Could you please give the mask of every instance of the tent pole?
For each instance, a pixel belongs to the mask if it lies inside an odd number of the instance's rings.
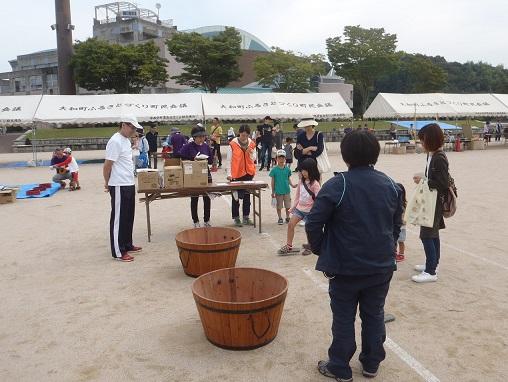
[[[32,141],[33,158],[34,166],[37,167],[37,156],[36,137],[36,123],[33,123],[32,126],[32,138],[31,143]]]

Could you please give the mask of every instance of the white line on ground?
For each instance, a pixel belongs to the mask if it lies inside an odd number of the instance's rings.
[[[398,356],[398,357],[427,382],[440,382],[440,380],[427,369],[423,365],[391,339],[387,336],[385,343],[386,347]],[[305,268],[301,270],[322,290],[328,292],[328,285],[316,276],[315,272]]]
[[[504,269],[504,270],[508,271],[508,266],[503,265],[491,260],[477,255],[457,247],[446,243],[446,242],[441,241],[441,245],[448,248],[476,259],[495,266],[498,268]],[[418,232],[410,229],[406,229],[407,231],[416,236],[420,236]]]

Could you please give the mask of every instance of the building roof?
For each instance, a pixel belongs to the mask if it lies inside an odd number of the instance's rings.
[[[239,32],[242,39],[241,48],[244,50],[249,50],[267,52],[271,51],[270,47],[257,37],[246,31],[235,27],[235,29]],[[218,25],[214,25],[212,26],[206,26],[187,30],[183,30],[182,32],[189,33],[195,32],[208,37],[212,37],[222,32],[226,29],[226,26]]]

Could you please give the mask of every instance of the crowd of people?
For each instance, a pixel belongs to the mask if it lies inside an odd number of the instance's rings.
[[[359,357],[364,377],[375,377],[386,354],[383,345],[386,339],[384,305],[396,264],[405,258],[405,225],[403,218],[407,204],[404,186],[375,168],[380,152],[380,143],[369,130],[357,129],[346,134],[340,145],[342,157],[348,170],[337,173],[322,185],[318,162],[325,146],[323,135],[315,129],[319,123],[312,118],[304,119],[294,126],[297,131],[296,145],[293,149],[289,140],[275,152],[275,166],[271,162],[271,150],[275,135],[271,120],[268,116],[253,134],[248,124],[241,125],[237,133],[233,134],[228,130],[227,164],[226,171],[228,181],[251,181],[256,176],[257,164],[261,170],[270,168],[272,203],[277,210],[278,224],[287,224],[286,243],[277,251],[281,256],[297,253],[293,244],[297,223],[305,220],[306,243],[302,245],[304,255],[315,253],[318,257],[316,269],[323,272],[329,280],[332,317],[332,342],[328,351],[328,359],[318,362],[319,373],[340,381],[352,381],[350,362],[356,350],[354,321],[358,308],[362,322],[362,345]],[[112,256],[118,260],[130,262],[134,259],[132,254],[142,249],[132,244],[132,229],[134,214],[134,181],[131,137],[141,128],[136,120],[127,118],[121,125],[119,131],[108,142],[104,167],[105,189],[111,197],[110,237]],[[427,155],[425,173],[413,177],[415,183],[426,181],[430,189],[438,190],[433,225],[420,228],[420,236],[426,259],[425,264],[415,266],[417,273],[411,278],[416,283],[436,282],[440,259],[440,244],[439,231],[444,228],[444,201],[447,197],[450,181],[447,157],[443,151],[444,135],[439,125],[431,123],[417,133]],[[209,133],[200,123],[193,128],[188,139],[175,127],[163,146],[163,154],[188,160],[207,160],[209,167],[217,160],[222,165],[222,158],[218,159],[216,152],[222,129],[217,119]],[[251,225],[250,212],[251,201],[248,191],[233,192],[231,213],[235,226]],[[191,214],[195,228],[200,226],[198,211],[198,196],[191,199]],[[204,227],[210,227],[210,198],[203,195],[204,211]],[[289,160],[294,157],[297,161],[298,180],[294,182]],[[296,188],[294,201],[291,196],[291,188]],[[207,178],[212,181],[210,169]]]

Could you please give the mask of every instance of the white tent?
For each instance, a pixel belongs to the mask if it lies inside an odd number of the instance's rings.
[[[222,119],[241,120],[261,119],[267,116],[278,119],[282,119],[299,118],[311,116],[321,119],[350,118],[353,116],[351,111],[339,93],[259,93],[255,94],[203,94],[203,109],[206,118],[218,117]]]
[[[135,115],[139,121],[179,121],[202,120],[202,110],[201,95],[196,93],[189,94],[122,94],[100,95],[83,95],[79,96],[69,95],[52,95],[44,96],[36,113],[34,119],[39,122],[62,124],[113,123],[119,122],[124,115]]]
[[[34,115],[38,106],[41,101],[42,95],[26,95],[22,96],[0,96],[0,126],[13,126],[28,125],[32,123]]]
[[[436,93],[410,94],[386,93],[379,93],[364,114],[364,118],[413,118],[442,117],[468,117],[487,116],[508,115],[508,107],[491,94],[458,94]]]
[[[492,94],[493,98],[494,97],[504,105],[507,107],[508,107],[508,94]]]

